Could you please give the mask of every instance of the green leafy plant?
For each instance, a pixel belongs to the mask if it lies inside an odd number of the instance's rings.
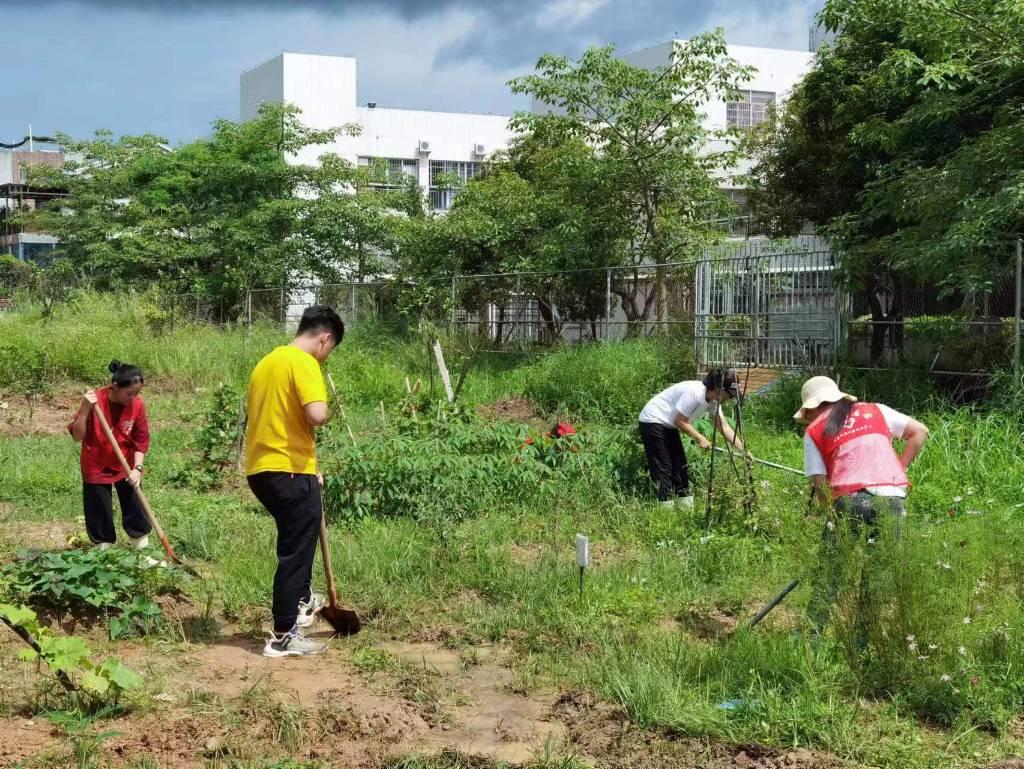
[[[99,665],[90,659],[91,651],[85,640],[75,636],[56,636],[48,627],[41,625],[35,612],[25,605],[0,604],[0,616],[12,625],[22,628],[34,639],[39,648],[39,652],[29,648],[20,651],[18,657],[25,661],[40,659],[57,675],[63,674],[97,703],[104,702],[117,703],[124,691],[136,688],[141,685],[141,678],[115,658],[109,657]]]
[[[398,412],[389,422],[396,431],[363,439],[354,447],[343,427],[336,425],[325,434],[320,453],[326,475],[326,501],[328,513],[346,518],[407,516],[454,521],[475,515],[492,507],[538,498],[547,483],[571,484],[586,478],[591,491],[613,495],[624,485],[631,486],[641,469],[624,433],[598,428],[556,440],[532,434],[529,426],[502,421],[488,422],[462,406],[430,402],[413,396],[400,403]]]
[[[174,591],[178,585],[177,573],[164,569],[148,567],[138,552],[119,549],[100,550],[93,548],[86,550],[70,550],[55,552],[19,551],[18,559],[0,568],[0,583],[4,592],[35,607],[108,617],[110,638],[118,638],[151,632],[162,622],[162,612],[153,599],[154,595]]]
[[[98,733],[91,732],[93,725],[103,719],[113,716],[117,711],[117,705],[107,705],[94,712],[83,712],[79,709],[52,711],[41,714],[44,718],[54,725],[70,743],[75,769],[91,769],[100,767],[100,749],[105,741],[120,734],[120,732],[109,730]]]
[[[172,477],[172,481],[181,486],[201,491],[207,491],[220,485],[226,470],[231,463],[238,425],[239,392],[223,382],[215,388],[210,406],[203,420],[203,425],[196,435],[193,450],[196,455]]]

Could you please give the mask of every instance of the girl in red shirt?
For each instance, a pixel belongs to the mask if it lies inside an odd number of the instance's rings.
[[[81,443],[81,465],[85,522],[89,539],[102,549],[109,548],[116,540],[112,506],[112,491],[116,489],[121,510],[123,527],[133,547],[139,549],[146,548],[151,527],[134,490],[140,485],[145,455],[149,450],[150,436],[144,403],[139,395],[144,383],[143,372],[136,366],[115,361],[108,366],[112,376],[110,387],[85,392],[75,419],[67,428],[74,440]],[[126,475],[114,451],[92,412],[94,406],[102,410],[122,452],[133,468],[130,474]]]

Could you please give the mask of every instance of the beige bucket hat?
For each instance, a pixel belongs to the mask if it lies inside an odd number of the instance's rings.
[[[857,398],[841,391],[838,386],[831,378],[824,376],[816,376],[806,381],[801,388],[801,407],[793,416],[794,420],[802,422],[806,420],[806,412],[817,407],[823,403],[833,403],[842,400],[847,400],[851,402],[856,402]]]

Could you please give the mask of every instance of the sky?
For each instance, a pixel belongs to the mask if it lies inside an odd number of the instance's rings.
[[[376,101],[380,106],[509,114],[527,107],[526,97],[511,95],[506,84],[510,78],[531,71],[539,55],[548,52],[577,57],[588,45],[613,43],[622,53],[722,26],[730,43],[807,50],[808,28],[821,0],[0,0],[0,16],[5,62],[0,69],[0,141],[19,141],[31,126],[35,136],[60,131],[86,139],[97,129],[108,129],[116,135],[154,133],[177,145],[208,134],[211,121],[219,117],[238,119],[240,72],[285,51],[355,56],[359,62],[359,102]]]

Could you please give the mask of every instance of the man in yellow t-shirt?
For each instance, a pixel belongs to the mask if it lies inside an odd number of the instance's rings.
[[[321,477],[318,470],[313,430],[328,421],[327,394],[320,366],[344,336],[344,325],[335,311],[328,306],[307,307],[299,323],[297,335],[289,345],[276,348],[259,362],[252,373],[248,390],[248,420],[246,454],[246,477],[251,490],[275,520],[277,531],[277,566],[273,586],[273,631],[262,652],[267,657],[304,656],[323,652],[325,645],[306,639],[301,630],[315,622],[315,613],[323,607],[323,597],[312,592],[312,572],[321,520]]]

